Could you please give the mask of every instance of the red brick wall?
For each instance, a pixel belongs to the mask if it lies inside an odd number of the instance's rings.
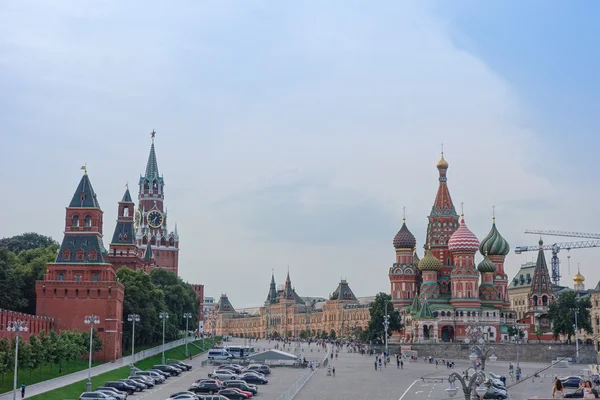
[[[203,312],[204,292],[204,285],[200,284],[193,284],[191,285],[196,294],[196,295],[200,302],[198,321],[202,321],[203,319]]]
[[[8,323],[11,321],[25,321],[29,331],[20,333],[20,337],[25,340],[29,339],[30,335],[38,335],[43,330],[47,332],[47,333],[54,329],[54,318],[37,316],[1,309],[0,310],[0,338],[14,338],[15,334],[16,333],[7,331]]]
[[[94,315],[100,317],[100,325],[94,326],[103,342],[103,349],[99,353],[94,355],[95,359],[103,361],[113,361],[122,357],[122,322],[124,291],[123,285],[117,282],[38,281],[36,284],[37,314],[41,316],[53,316],[56,331],[67,330],[89,331],[90,327],[83,322],[86,315]]]

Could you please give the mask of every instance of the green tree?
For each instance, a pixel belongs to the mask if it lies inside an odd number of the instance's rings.
[[[386,308],[389,316],[388,338],[392,335],[392,332],[400,330],[402,326],[399,311],[394,309],[393,304],[391,300],[391,296],[385,293],[381,292],[376,295],[375,299],[370,308],[370,315],[371,317],[368,326],[367,332],[364,336],[364,341],[374,341],[383,343],[385,334],[384,325],[384,317]]]
[[[4,248],[15,254],[21,253],[22,251],[39,248],[45,248],[51,245],[58,244],[50,237],[34,233],[25,233],[13,237],[0,239],[0,248]]]
[[[40,340],[35,335],[31,335],[29,339],[29,343],[31,350],[31,361],[30,376],[31,378],[32,371],[42,365],[44,356],[43,355],[43,350],[41,346]]]
[[[334,329],[331,329],[331,330],[329,334],[329,338],[332,339],[336,339],[336,333]]]
[[[47,348],[47,359],[51,366],[51,373],[54,366],[56,364],[60,365],[63,359],[65,350],[64,345],[64,341],[61,341],[58,335],[55,331],[50,331],[48,338],[48,342],[49,346]]]
[[[36,314],[36,281],[42,280],[46,271],[46,266],[49,262],[53,262],[56,258],[56,254],[59,248],[58,244],[53,244],[47,247],[24,250],[16,257],[18,262],[16,269],[19,278],[22,284],[21,289],[21,295],[28,303],[19,309],[19,311],[30,314]]]
[[[18,355],[19,363],[19,367],[25,370],[29,370],[31,377],[31,373],[35,365],[34,355],[32,351],[32,346],[27,342],[22,340],[22,338],[19,338],[19,351]]]
[[[37,351],[40,362],[39,367],[39,374],[41,377],[42,371],[42,365],[50,363],[49,351],[51,346],[50,339],[46,331],[42,330],[38,336],[39,348]]]
[[[299,334],[300,339],[306,339],[308,336],[306,331],[305,330],[301,330]]]
[[[557,301],[550,304],[548,316],[552,324],[552,331],[555,336],[566,335],[570,343],[571,336],[575,334],[574,326],[575,322],[575,313],[574,309],[577,309],[577,319],[578,329],[582,329],[591,334],[593,333],[590,314],[591,303],[589,298],[578,299],[575,291],[567,291],[560,296]]]
[[[18,268],[18,261],[17,256],[6,248],[0,247],[0,308],[11,310],[19,310],[27,306],[27,300],[23,297],[22,292],[23,283],[19,277]]]
[[[524,336],[524,332],[515,326],[509,326],[507,330],[509,337],[517,337],[521,340]]]
[[[0,372],[2,376],[2,384],[4,384],[4,378],[5,374],[9,371],[9,367],[10,361],[9,363],[10,351],[10,344],[6,338],[2,338],[0,341]]]

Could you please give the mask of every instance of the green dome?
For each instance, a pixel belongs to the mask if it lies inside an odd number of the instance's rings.
[[[483,261],[478,264],[477,268],[478,270],[483,273],[491,273],[495,272],[496,268],[496,267],[493,262],[491,262],[486,254]]]
[[[419,270],[424,271],[439,271],[442,267],[442,263],[435,257],[430,249],[428,249],[423,259],[419,260],[418,266]]]
[[[481,241],[479,249],[481,254],[484,255],[486,254],[490,256],[505,256],[510,252],[510,247],[507,241],[502,237],[498,231],[494,222],[490,231],[486,237]]]

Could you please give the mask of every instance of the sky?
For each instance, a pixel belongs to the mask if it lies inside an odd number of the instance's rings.
[[[481,239],[489,232],[494,205],[498,228],[512,246],[534,245],[539,237],[524,234],[525,229],[551,229],[598,233],[596,167],[600,98],[597,14],[600,9],[598,2],[518,1],[488,2],[466,1],[222,1],[24,1],[0,3],[0,137],[0,165],[4,195],[0,197],[0,238],[33,231],[62,240],[65,210],[81,177],[81,165],[85,164],[104,213],[105,246],[111,239],[118,203],[128,182],[134,187],[147,162],[151,130],[156,130],[156,153],[164,179],[170,229],[176,220],[181,240],[179,271],[185,281],[204,284],[208,297],[226,293],[236,308],[260,305],[265,301],[272,272],[281,285],[289,268],[292,282],[300,296],[329,296],[344,277],[358,297],[389,291],[388,269],[394,261],[393,237],[402,224],[402,210],[405,206],[407,223],[422,250],[428,216],[437,190],[437,164],[442,143],[449,166],[448,183],[455,206],[464,203],[466,225]],[[570,277],[564,251],[562,283],[570,286],[578,265],[592,288],[600,279],[599,248],[570,251]],[[505,269],[511,279],[521,264],[534,258],[536,253],[509,254]],[[567,240],[559,237],[546,237],[547,244]]]

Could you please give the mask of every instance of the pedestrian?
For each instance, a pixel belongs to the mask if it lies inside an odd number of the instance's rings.
[[[21,385],[21,398],[23,399],[25,396],[26,385],[23,382]]]
[[[396,358],[397,362],[397,367],[399,370],[400,366],[400,358],[398,357]]]
[[[564,389],[562,383],[559,379],[555,379],[552,391],[552,398],[555,399],[563,399],[565,394]]]
[[[386,368],[387,364],[387,358],[384,358],[383,365],[384,363],[384,368]]]
[[[383,369],[382,368],[382,361],[383,360],[379,359],[379,370]]]
[[[403,360],[400,360],[400,368],[403,369]]]
[[[333,367],[332,370],[333,377],[335,377],[335,367]]]
[[[377,360],[375,360],[374,363],[374,367],[377,372],[377,363],[378,365]]]

